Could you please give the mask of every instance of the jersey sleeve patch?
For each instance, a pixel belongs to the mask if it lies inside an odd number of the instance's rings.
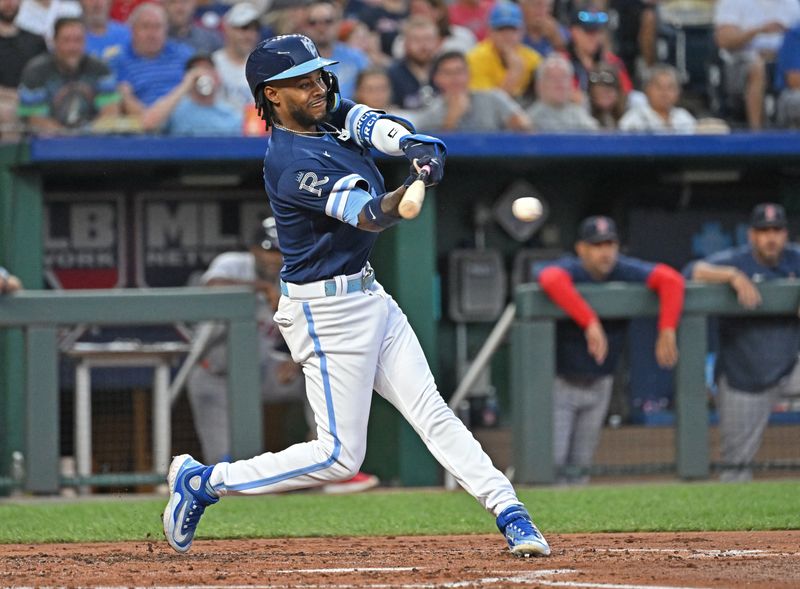
[[[349,224],[356,226],[358,214],[369,199],[373,198],[373,190],[368,181],[358,174],[319,165],[319,162],[299,161],[294,167],[281,174],[275,194],[269,197],[276,202],[291,201],[292,205],[306,210],[315,211]]]
[[[368,191],[369,187],[367,181],[355,174],[350,174],[339,179],[331,189],[326,204],[325,211],[327,215],[355,226],[357,222],[358,214],[364,206],[372,197]]]

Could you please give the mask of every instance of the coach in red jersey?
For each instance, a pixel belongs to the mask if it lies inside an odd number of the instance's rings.
[[[684,280],[680,273],[664,264],[655,264],[619,254],[619,238],[615,222],[606,216],[592,216],[581,222],[576,249],[577,256],[568,256],[537,266],[534,271],[538,281],[549,297],[565,311],[572,321],[558,323],[556,343],[556,376],[553,394],[554,420],[554,460],[560,482],[584,484],[589,480],[588,474],[611,396],[613,373],[622,350],[626,333],[626,320],[601,321],[596,313],[575,288],[575,283],[602,283],[615,281],[644,283],[659,294],[660,305],[655,353],[658,364],[665,368],[673,368],[678,358],[676,331],[684,301]]]

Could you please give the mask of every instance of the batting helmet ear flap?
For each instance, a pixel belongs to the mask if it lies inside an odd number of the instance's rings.
[[[341,99],[338,80],[337,76],[333,73],[326,70],[322,70],[322,77],[328,89],[327,92],[327,109],[329,113],[336,112],[341,104]]]

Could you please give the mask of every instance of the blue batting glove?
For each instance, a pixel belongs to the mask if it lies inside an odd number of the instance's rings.
[[[429,187],[437,184],[442,180],[444,172],[444,158],[440,159],[429,156],[424,156],[416,161],[416,167],[413,162],[410,168],[410,174],[404,183],[406,187],[410,186],[417,178],[419,174],[418,167],[420,170],[423,166],[427,166],[430,170],[424,184]]]
[[[443,141],[431,136],[419,134],[413,134],[401,138],[400,146],[406,156],[412,162],[409,179],[413,182],[417,175],[417,169],[426,165],[430,167],[430,172],[425,185],[430,186],[438,184],[443,178],[446,155],[446,147]]]

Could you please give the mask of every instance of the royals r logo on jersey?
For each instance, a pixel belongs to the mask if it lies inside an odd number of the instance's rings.
[[[329,183],[329,177],[325,176],[320,180],[315,172],[298,172],[297,176],[300,190],[307,190],[318,197],[322,197],[322,191],[319,187]]]

